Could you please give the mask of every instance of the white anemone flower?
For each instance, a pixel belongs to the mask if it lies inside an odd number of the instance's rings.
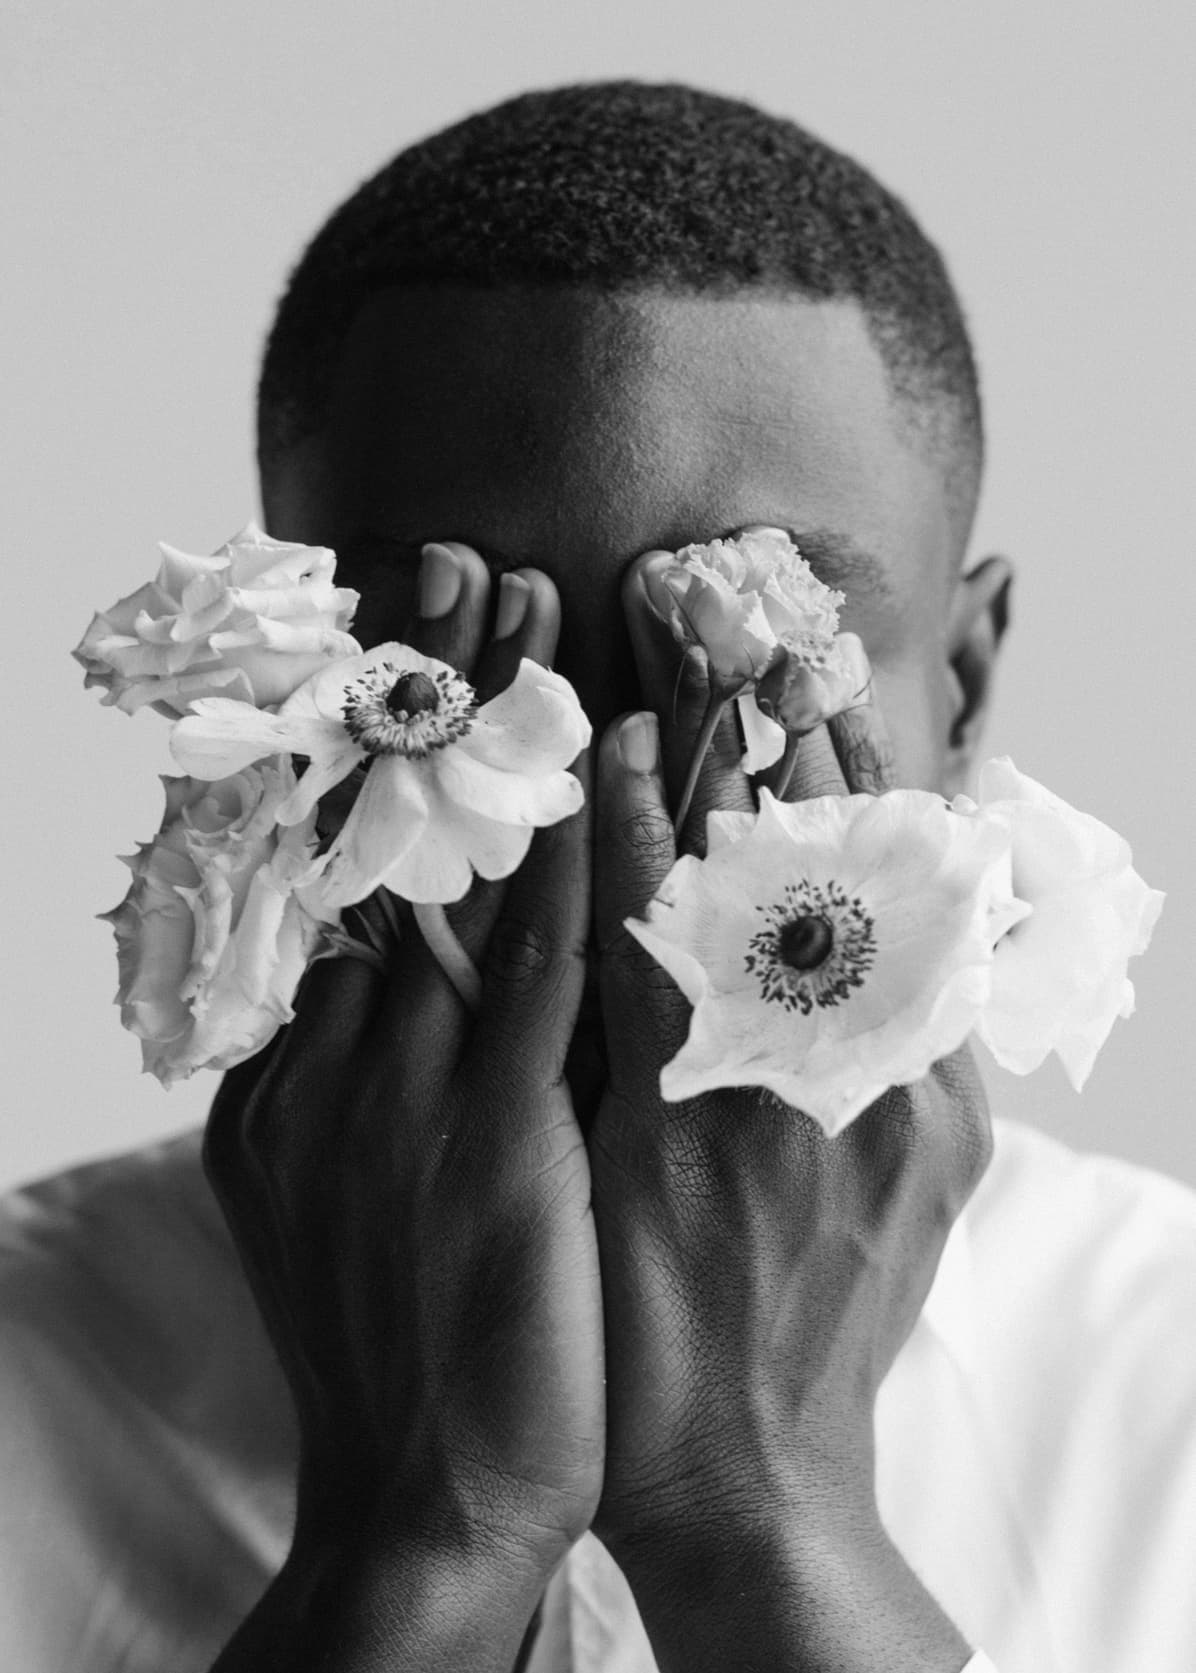
[[[954,814],[939,796],[901,789],[882,796],[830,796],[788,805],[763,792],[759,814],[715,813],[708,818],[708,856],[678,859],[643,921],[629,920],[626,927],[671,975],[694,1008],[686,1043],[661,1073],[661,1095],[673,1102],[725,1087],[761,1086],[836,1134],[893,1085],[915,1082],[966,1039],[990,994],[994,940],[1026,910],[1012,900],[1008,836],[996,826]]]
[[[1007,757],[988,761],[980,771],[977,803],[960,796],[954,805],[961,811],[1001,825],[1010,833],[1013,891],[1033,910],[996,946],[992,996],[978,1022],[977,1033],[1003,1067],[1021,1075],[1035,1070],[1054,1050],[1075,1090],[1081,1089],[1117,1017],[1129,1017],[1135,1006],[1134,988],[1127,976],[1128,959],[1146,951],[1165,896],[1148,887],[1133,867],[1130,845],[1103,822],[1074,808],[1017,769]]]
[[[363,786],[329,854],[319,893],[325,912],[359,901],[381,884],[413,903],[449,903],[466,894],[475,873],[492,880],[511,874],[526,855],[534,828],[553,824],[576,812],[584,798],[581,783],[566,769],[590,740],[590,726],[570,684],[560,676],[524,658],[510,687],[479,708],[473,687],[449,665],[393,641],[330,666],[299,687],[274,715],[222,698],[203,700],[172,730],[171,749],[186,771],[198,777],[224,777],[263,756],[286,752],[308,757],[309,765],[278,817],[284,825],[302,820],[322,795],[364,762],[370,766]]]

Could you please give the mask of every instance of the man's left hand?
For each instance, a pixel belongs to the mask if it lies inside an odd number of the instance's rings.
[[[669,817],[706,698],[705,680],[678,657],[647,602],[637,565],[627,581],[628,618],[645,696],[661,719],[659,762],[653,714],[624,717],[601,745],[597,794],[596,897],[606,1035],[619,1043],[589,1143],[602,1268],[608,1375],[607,1460],[597,1528],[630,1578],[662,1667],[959,1669],[968,1648],[886,1539],[875,1507],[873,1425],[876,1391],[923,1307],[949,1230],[985,1168],[992,1147],[985,1099],[967,1048],[939,1063],[921,1084],[893,1089],[833,1141],[808,1117],[757,1089],[732,1089],[671,1105],[660,1098],[659,1071],[684,1041],[690,1009],[672,981],[622,928],[655,895],[678,851],[698,851],[707,810],[754,806],[730,717],[715,738],[685,831],[675,834]],[[865,706],[804,739],[788,798],[888,788],[890,769],[879,717]]]

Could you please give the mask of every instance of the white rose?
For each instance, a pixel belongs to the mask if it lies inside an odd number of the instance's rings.
[[[1134,1009],[1134,989],[1127,977],[1128,958],[1145,952],[1165,896],[1149,888],[1133,868],[1130,846],[1108,826],[1072,807],[1015,768],[1007,757],[988,761],[981,770],[977,803],[957,797],[955,808],[1003,825],[1011,839],[1013,891],[1032,910],[995,948],[992,993],[975,1030],[1002,1066],[1022,1075],[1035,1070],[1053,1049],[1076,1091],[1082,1087],[1117,1017],[1128,1017]]]
[[[823,665],[832,651],[844,594],[828,589],[815,575],[785,531],[759,527],[733,538],[683,547],[665,563],[648,569],[644,579],[652,604],[681,644],[700,646],[707,655],[711,678],[737,688],[758,680],[787,651],[795,661],[815,667]]]
[[[120,982],[116,998],[124,1026],[142,1040],[143,1067],[167,1086],[203,1067],[225,1069],[259,1051],[294,1013],[290,1002],[320,937],[322,925],[303,901],[324,863],[316,859],[315,812],[299,824],[279,828],[276,811],[296,787],[291,763],[279,758],[213,783],[185,777],[165,777],[167,804],[160,832],[128,861],[134,880],[123,902],[104,916],[116,933]]]
[[[130,713],[147,704],[173,719],[188,712],[196,698],[219,695],[266,707],[278,704],[329,660],[360,654],[360,647],[347,631],[360,595],[334,585],[335,555],[331,550],[273,540],[252,522],[212,556],[192,556],[164,544],[158,577],[95,617],[73,654],[86,670],[85,686],[104,687],[104,701]]]

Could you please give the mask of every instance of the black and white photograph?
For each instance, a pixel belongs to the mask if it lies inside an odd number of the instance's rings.
[[[0,1127],[0,1671],[15,1673],[1192,1673],[1196,1666],[1196,1100],[1192,484],[1196,453],[1196,22],[1179,0],[1082,7],[949,0],[580,6],[576,0],[297,0],[292,7],[11,0],[3,22],[6,638],[3,1121]]]

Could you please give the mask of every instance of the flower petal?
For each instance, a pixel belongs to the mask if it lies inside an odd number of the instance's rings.
[[[764,792],[759,817],[711,815],[712,843],[703,862],[687,856],[676,863],[642,922],[627,927],[671,974],[694,1007],[687,1043],[662,1073],[662,1095],[682,1098],[723,1086],[761,1085],[835,1132],[891,1085],[918,1079],[967,1037],[990,993],[993,960],[991,924],[1013,911],[1007,833],[950,811],[940,797],[916,790],[879,797],[856,795],[785,805]],[[828,950],[812,967],[789,964],[781,934],[788,923],[814,914],[832,931]]]
[[[229,776],[265,756],[287,752],[305,755],[316,761],[342,755],[347,738],[342,725],[301,715],[268,714],[242,702],[212,697],[195,702],[192,713],[175,724],[170,737],[171,752],[184,771],[200,778],[214,779]]]
[[[524,859],[534,834],[533,829],[500,823],[453,808],[443,820],[433,814],[414,842],[384,877],[383,883],[402,898],[417,903],[448,903],[461,899],[471,887],[474,873],[491,880],[509,876]]]
[[[779,761],[784,752],[786,737],[784,729],[774,720],[763,714],[759,708],[753,692],[747,692],[736,699],[745,747],[742,762],[743,771],[749,775],[759,774]]]
[[[436,751],[427,759],[426,768],[436,781],[440,794],[458,807],[505,824],[517,826],[549,826],[577,811],[585,800],[581,783],[570,773],[562,769],[533,777],[519,772],[506,772],[477,758],[469,749],[472,733],[455,746]]]
[[[480,708],[476,722],[460,746],[477,760],[511,774],[541,775],[568,767],[591,740],[591,727],[569,682],[559,675],[524,658],[511,685]]]
[[[400,756],[375,758],[343,828],[329,852],[326,869],[314,892],[326,910],[340,908],[366,898],[387,876],[425,832],[429,811],[422,776],[415,764]]]

